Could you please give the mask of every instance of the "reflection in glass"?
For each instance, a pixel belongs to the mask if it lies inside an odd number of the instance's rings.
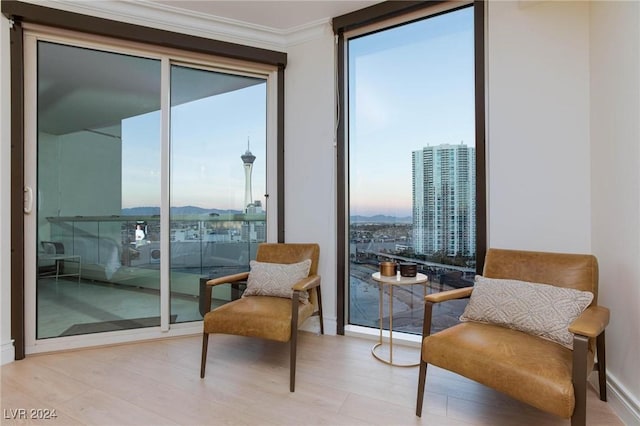
[[[157,268],[131,262],[135,247],[135,220],[127,217],[127,209],[136,206],[159,205],[160,185],[159,174],[160,120],[160,61],[45,42],[39,42],[37,74],[37,186],[37,339],[159,325],[159,272]],[[159,238],[159,230],[152,238]]]
[[[257,244],[266,240],[266,116],[266,83],[264,79],[229,74],[173,65],[171,69],[171,108],[170,237],[171,303],[172,323],[199,320],[203,317],[198,305],[192,303],[201,296],[206,279],[249,270],[249,260],[254,259]],[[227,287],[214,290],[213,298],[223,301],[238,296]]]

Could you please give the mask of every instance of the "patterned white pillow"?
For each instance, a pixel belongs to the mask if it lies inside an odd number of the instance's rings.
[[[247,287],[242,296],[273,296],[287,298],[292,298],[293,292],[291,288],[294,284],[304,278],[308,277],[311,264],[311,260],[307,259],[301,262],[290,264],[284,264],[260,262],[254,260],[250,261],[250,271],[247,282]],[[308,292],[300,292],[299,300],[303,303],[308,303]]]
[[[556,342],[570,349],[573,349],[573,334],[568,331],[569,326],[589,305],[593,299],[593,293],[590,292],[544,284],[505,279],[493,279],[480,276],[476,276],[474,288],[468,304],[460,318],[461,321],[473,321],[494,324],[525,332],[549,340]]]

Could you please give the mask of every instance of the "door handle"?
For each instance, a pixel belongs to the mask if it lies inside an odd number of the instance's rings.
[[[24,188],[24,205],[23,209],[25,214],[29,214],[32,212],[33,200],[33,191],[31,187],[27,186],[25,187]]]

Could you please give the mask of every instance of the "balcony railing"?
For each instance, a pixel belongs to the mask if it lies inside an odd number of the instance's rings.
[[[159,270],[161,257],[160,233],[160,216],[114,216],[103,216],[47,217],[49,227],[41,229],[39,239],[60,242],[64,247],[65,254],[79,255],[82,263],[83,279],[90,279],[113,282],[135,269]],[[169,258],[171,270],[203,276],[217,276],[230,271],[248,270],[250,260],[255,258],[257,245],[266,240],[266,214],[229,214],[192,215],[170,215],[170,248]],[[140,231],[136,238],[136,230]]]

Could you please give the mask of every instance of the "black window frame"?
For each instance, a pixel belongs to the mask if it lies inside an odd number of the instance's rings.
[[[486,138],[485,97],[485,0],[475,0],[461,6],[459,2],[440,0],[433,1],[388,1],[374,5],[364,9],[334,18],[332,22],[334,34],[337,38],[336,66],[337,70],[337,177],[336,181],[337,231],[336,263],[337,267],[337,334],[344,335],[347,323],[346,310],[347,263],[348,259],[347,249],[348,241],[347,228],[348,224],[346,199],[347,193],[346,183],[347,169],[346,159],[348,147],[346,143],[346,90],[345,83],[346,73],[345,50],[346,46],[345,33],[374,24],[379,24],[394,18],[407,16],[405,23],[411,22],[408,15],[418,11],[427,11],[434,8],[434,15],[446,13],[473,5],[474,9],[475,102],[476,196],[476,273],[482,274],[487,247],[486,184]],[[392,28],[395,24],[391,24],[383,29]],[[443,5],[447,10],[441,11]]]

